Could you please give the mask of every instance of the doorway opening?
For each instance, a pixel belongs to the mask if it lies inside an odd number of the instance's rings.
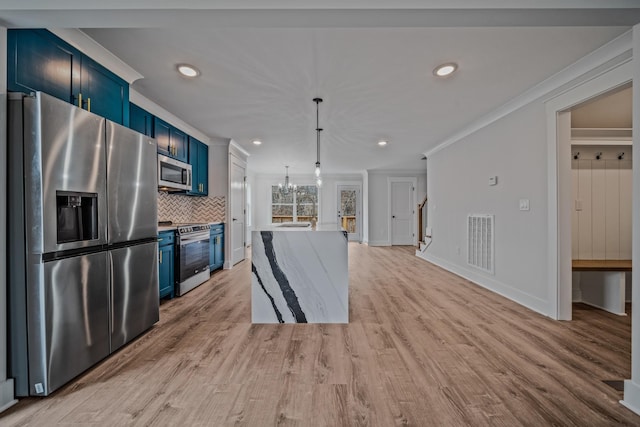
[[[572,304],[572,319],[576,314],[577,309],[584,311],[584,304],[618,315],[626,315],[630,312],[631,292],[632,217],[632,87],[629,83],[571,108],[566,114],[570,114],[571,134],[571,216]]]

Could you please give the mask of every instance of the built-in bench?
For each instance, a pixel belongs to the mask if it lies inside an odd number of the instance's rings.
[[[579,301],[618,315],[625,315],[625,292],[627,278],[632,270],[632,260],[572,260],[574,296],[574,301]]]

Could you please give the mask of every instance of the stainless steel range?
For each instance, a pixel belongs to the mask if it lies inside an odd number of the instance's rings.
[[[210,276],[209,271],[210,224],[177,224],[176,237],[176,247],[177,251],[176,260],[176,292],[178,296],[181,296],[208,280]]]

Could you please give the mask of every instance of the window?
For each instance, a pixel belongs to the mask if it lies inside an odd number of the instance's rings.
[[[318,205],[318,188],[314,185],[307,185],[297,186],[297,189],[284,195],[276,184],[272,188],[272,223],[276,223],[296,221],[311,221],[313,217],[317,219]]]

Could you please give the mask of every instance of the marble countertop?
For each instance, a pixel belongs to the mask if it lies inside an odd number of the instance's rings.
[[[316,225],[315,229],[311,227],[310,223],[300,222],[302,223],[276,223],[269,225],[257,227],[253,228],[252,231],[345,231],[339,224],[335,223],[322,223]]]

